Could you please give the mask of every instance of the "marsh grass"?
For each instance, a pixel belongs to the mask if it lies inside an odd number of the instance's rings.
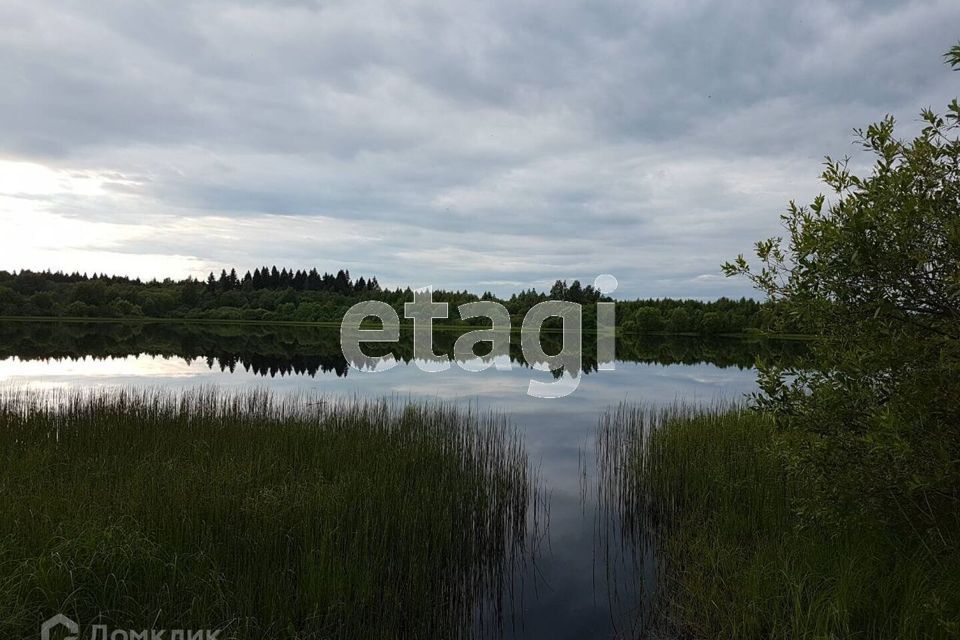
[[[35,637],[41,621],[60,611],[87,626],[101,623],[117,629],[224,629],[220,638],[457,637],[498,633],[514,570],[528,552],[528,520],[536,489],[517,435],[502,418],[443,406],[387,402],[340,402],[255,392],[228,395],[202,390],[183,393],[136,391],[53,394],[6,392],[0,399],[0,637]]]
[[[641,550],[640,559],[656,558],[656,567],[645,566],[644,586],[653,603],[641,624],[650,634],[671,637],[768,638],[960,638],[960,522],[957,514],[944,514],[943,525],[934,532],[893,529],[888,524],[859,519],[814,526],[793,507],[807,490],[802,477],[785,473],[784,452],[791,445],[778,436],[769,417],[732,405],[701,409],[674,407],[659,411],[624,404],[606,413],[600,420],[598,437],[599,493],[601,513],[619,528],[620,540]]]

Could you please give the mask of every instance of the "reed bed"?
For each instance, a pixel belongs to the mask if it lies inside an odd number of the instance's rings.
[[[797,509],[797,498],[809,490],[801,473],[785,472],[790,443],[778,435],[770,417],[731,404],[696,408],[679,406],[656,410],[625,404],[608,411],[599,421],[598,454],[600,516],[615,534],[601,541],[609,580],[617,567],[618,545],[628,548],[641,566],[633,567],[648,606],[638,606],[631,633],[643,632],[652,637],[698,638],[960,638],[960,520],[936,533],[937,545],[927,544],[928,537],[890,529],[885,523],[856,520],[816,525]]]
[[[228,394],[207,389],[191,392],[132,391],[73,393],[6,391],[0,399],[0,638],[35,637],[41,620],[60,612],[88,627],[101,623],[117,629],[221,629],[220,638],[330,638],[469,637],[498,634],[516,566],[528,556],[530,511],[537,490],[518,436],[502,417],[439,405],[329,400],[304,396],[276,396],[264,391]]]

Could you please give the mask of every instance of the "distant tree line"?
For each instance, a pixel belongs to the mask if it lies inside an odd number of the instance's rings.
[[[352,305],[363,300],[387,301],[403,318],[403,304],[413,300],[413,291],[408,288],[383,289],[375,276],[353,278],[347,269],[325,274],[315,270],[291,270],[274,266],[253,269],[240,277],[235,269],[221,271],[219,276],[212,273],[204,280],[195,279],[148,281],[119,276],[22,270],[18,272],[0,271],[0,316],[19,317],[207,319],[266,321],[338,322]],[[723,298],[713,301],[658,299],[617,302],[618,325],[626,332],[651,333],[733,334],[766,328],[767,306],[750,299],[734,300]],[[501,299],[488,292],[478,295],[465,291],[434,290],[433,299],[450,304],[451,323],[460,323],[455,307],[468,302],[487,300],[501,302],[515,319],[515,327],[531,307],[546,300],[566,300],[584,305],[584,327],[594,326],[597,301],[609,300],[592,286],[559,280],[548,291],[524,290]]]
[[[623,302],[618,304],[618,324],[626,332],[655,334],[660,333],[676,334],[689,333],[710,335],[739,333],[751,330],[769,329],[771,316],[770,305],[746,298],[735,299],[722,298],[706,302],[695,300],[652,299]]]
[[[278,270],[276,266],[265,267],[245,272],[242,278],[238,277],[236,270],[232,268],[229,273],[222,269],[219,279],[215,277],[214,273],[210,273],[206,281],[207,290],[212,294],[241,290],[280,290],[289,288],[295,291],[323,291],[348,296],[369,291],[380,291],[380,286],[375,277],[366,280],[362,275],[355,282],[351,278],[348,270],[340,270],[336,274],[326,273],[320,274],[316,269],[289,271],[285,268]]]

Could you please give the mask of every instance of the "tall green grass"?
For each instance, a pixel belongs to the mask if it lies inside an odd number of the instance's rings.
[[[645,624],[648,631],[670,637],[745,638],[960,638],[960,514],[946,514],[942,521],[953,524],[931,532],[892,530],[887,523],[858,520],[816,525],[794,508],[807,489],[802,474],[786,473],[784,461],[789,443],[778,437],[769,417],[731,406],[702,410],[679,407],[657,412],[626,404],[604,414],[599,427],[600,503],[607,517],[619,523],[625,540],[641,548],[652,549],[657,564],[651,578],[654,607]]]
[[[459,637],[498,632],[513,570],[528,552],[528,520],[536,491],[520,441],[502,418],[445,407],[385,402],[336,402],[255,392],[232,395],[205,390],[186,393],[139,391],[58,395],[8,392],[0,398],[0,638],[36,637],[40,622],[59,611],[86,626],[103,623],[114,629],[224,629],[220,638],[336,638]]]

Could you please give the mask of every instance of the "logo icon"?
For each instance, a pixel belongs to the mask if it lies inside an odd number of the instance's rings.
[[[63,637],[62,640],[77,640],[77,635],[79,631],[78,624],[69,618],[62,614],[57,614],[43,623],[41,627],[41,640],[51,640],[51,634],[53,630],[59,627],[64,627],[69,635]]]

